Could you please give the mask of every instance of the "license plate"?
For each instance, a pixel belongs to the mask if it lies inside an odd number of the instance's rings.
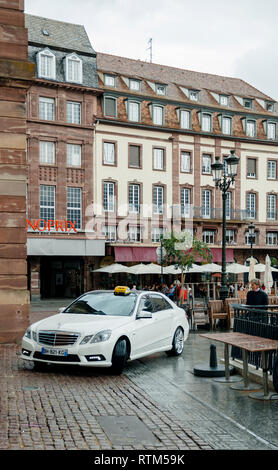
[[[41,353],[44,354],[48,355],[63,356],[67,356],[68,354],[68,350],[62,349],[57,349],[42,348]]]

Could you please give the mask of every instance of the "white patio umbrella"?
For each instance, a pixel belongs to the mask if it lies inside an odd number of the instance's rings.
[[[228,264],[226,272],[232,274],[236,274],[245,273],[249,272],[249,268],[247,266],[239,264],[240,263],[233,263],[229,265]]]
[[[144,274],[161,274],[161,266],[157,265],[153,263],[147,264],[140,263],[129,268],[129,273],[137,275]],[[163,267],[163,271],[164,273],[164,269]]]
[[[255,265],[255,272],[265,272],[266,266],[266,264],[259,263]],[[275,267],[270,267],[270,269],[273,273],[274,271],[277,272],[278,270],[278,269],[274,268]]]
[[[217,263],[207,263],[209,264],[205,264],[200,266],[198,266],[202,269],[198,272],[210,272],[212,273],[221,272],[222,270],[221,266],[216,264]]]
[[[273,279],[271,269],[271,263],[269,255],[267,255],[265,259],[265,265],[264,280],[264,284],[266,289],[266,293],[271,294],[271,288],[273,285]]]
[[[163,268],[163,272],[166,274],[181,274],[181,272],[182,272],[180,268],[176,268],[176,265],[171,265]]]
[[[256,260],[252,257],[251,259],[250,257],[249,273],[248,280],[249,282],[253,279],[255,278],[255,266]]]
[[[117,263],[113,263],[113,264],[97,269],[92,272],[107,273],[113,274],[116,273],[128,273],[130,272],[130,268],[121,264]]]

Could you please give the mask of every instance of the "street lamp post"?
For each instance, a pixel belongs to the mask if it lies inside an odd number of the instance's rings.
[[[249,231],[249,240],[251,248],[250,250],[251,258],[253,258],[253,245],[255,242],[255,227],[252,221],[248,227]]]
[[[211,165],[213,173],[213,178],[217,187],[222,191],[222,256],[222,267],[221,286],[219,290],[219,295],[221,300],[225,300],[228,295],[227,277],[226,268],[226,215],[227,193],[232,183],[234,183],[238,168],[239,158],[235,155],[234,150],[231,150],[229,156],[224,159],[224,163],[220,163],[220,157],[215,157],[215,163]]]

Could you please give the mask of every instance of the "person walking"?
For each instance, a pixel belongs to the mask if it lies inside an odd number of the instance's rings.
[[[268,296],[266,292],[261,289],[261,281],[258,279],[254,279],[250,281],[250,284],[251,290],[248,291],[246,299],[246,305],[257,306],[255,305],[261,306],[268,305]]]

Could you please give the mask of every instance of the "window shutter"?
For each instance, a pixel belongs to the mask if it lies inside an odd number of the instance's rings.
[[[132,166],[136,167],[140,167],[140,147],[138,146],[130,145],[129,150],[129,165]]]
[[[250,174],[254,174],[255,176],[256,172],[256,160],[254,159],[248,159],[247,162],[247,173]]]
[[[112,98],[105,97],[105,115],[111,116],[115,117],[116,115],[116,99]]]

